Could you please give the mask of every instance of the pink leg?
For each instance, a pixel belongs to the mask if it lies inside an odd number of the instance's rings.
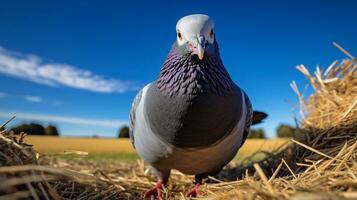
[[[150,198],[152,196],[157,197],[157,199],[161,200],[161,191],[163,187],[163,181],[159,180],[154,187],[150,189],[144,193],[144,198]]]
[[[202,195],[201,191],[200,190],[201,183],[196,183],[194,187],[187,193],[186,194],[187,197],[196,197]]]
[[[199,175],[195,175],[195,186],[187,193],[186,194],[187,197],[196,197],[202,195],[202,192],[200,190],[200,186],[202,185],[203,181],[204,178],[208,176],[205,174],[197,174]]]

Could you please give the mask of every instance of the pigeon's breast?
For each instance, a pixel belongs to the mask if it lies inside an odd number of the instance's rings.
[[[244,129],[246,120],[245,116],[239,121],[231,132],[225,137],[221,140],[214,144],[208,147],[198,149],[190,148],[179,148],[175,147],[170,150],[167,155],[157,160],[151,164],[158,169],[162,169],[167,170],[172,169],[176,169],[186,174],[191,174],[193,175],[206,173],[211,174],[221,170],[226,164],[233,159],[242,143],[243,139]],[[243,107],[243,113],[246,113],[246,108]]]
[[[185,95],[169,96],[159,90],[155,83],[148,88],[147,97],[145,103],[145,113],[149,122],[150,127],[154,134],[164,141],[171,144],[176,147],[183,148],[201,148],[209,146],[217,142],[230,133],[242,117],[242,95],[241,91],[237,86],[234,91],[220,92],[220,94],[212,93],[203,93],[195,95]]]

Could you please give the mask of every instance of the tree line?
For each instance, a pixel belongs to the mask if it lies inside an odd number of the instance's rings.
[[[19,134],[23,132],[29,135],[42,135],[59,136],[59,132],[56,126],[50,124],[50,125],[46,126],[46,127],[40,124],[36,123],[27,123],[12,127],[10,130],[14,132],[15,134]],[[291,126],[287,124],[282,124],[277,127],[276,132],[276,136],[280,138],[285,138],[292,137],[296,134],[298,133],[298,129]],[[263,128],[262,130],[261,128],[255,129],[254,128],[250,130],[250,131],[248,138],[266,138],[266,133]],[[121,138],[129,138],[129,127],[126,125],[120,128],[118,132],[118,137]]]
[[[11,128],[10,127],[10,131],[12,131],[16,134],[19,134],[23,132],[27,134],[28,135],[44,135],[55,136],[59,136],[59,132],[56,126],[49,124],[51,125],[46,126],[46,127],[40,124],[36,123],[23,123],[25,124],[18,125]]]
[[[298,129],[291,126],[287,124],[282,124],[278,126],[276,130],[276,136],[280,138],[287,138],[292,137],[296,134],[297,134]],[[250,130],[248,137],[249,138],[266,138],[266,134],[264,130],[265,129],[254,129],[254,128]],[[128,138],[129,136],[129,127],[125,125],[119,129],[118,136],[120,138]]]

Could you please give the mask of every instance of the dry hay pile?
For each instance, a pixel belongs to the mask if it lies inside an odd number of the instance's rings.
[[[105,180],[101,180],[93,175],[82,173],[72,170],[59,168],[55,166],[50,166],[46,163],[39,163],[39,154],[34,151],[31,146],[23,142],[25,135],[15,136],[11,132],[3,131],[0,134],[0,200],[15,199],[36,199],[34,200],[44,199],[103,199],[103,197],[108,197],[114,199],[118,199],[120,195],[114,185]]]
[[[205,184],[202,188],[204,196],[198,199],[256,199],[260,200],[271,199],[288,199],[293,200],[308,199],[357,199],[357,71],[357,61],[347,53],[351,58],[340,62],[334,62],[325,72],[318,68],[312,76],[303,65],[297,67],[306,77],[315,91],[308,100],[304,99],[293,81],[292,86],[299,97],[301,118],[299,122],[300,132],[292,141],[292,145],[256,163],[243,166],[228,165],[217,177],[209,177],[210,184]],[[143,162],[133,163],[76,161],[72,160],[65,160],[54,157],[43,157],[34,151],[31,146],[24,143],[24,135],[15,136],[6,131],[1,131],[0,136],[0,199],[141,199],[143,192],[154,185],[155,178],[149,175]],[[185,199],[183,192],[192,186],[193,177],[184,175],[174,170],[170,182],[165,189],[163,199]]]
[[[245,179],[232,182],[224,182],[207,186],[207,193],[212,193],[212,199],[338,199],[357,199],[357,83],[357,60],[336,44],[334,44],[351,58],[340,62],[335,61],[324,72],[318,67],[313,75],[302,65],[297,67],[305,76],[314,90],[313,94],[305,101],[294,81],[291,85],[299,97],[301,118],[299,122],[300,132],[295,138],[290,140],[294,143],[282,151],[268,157],[260,162],[239,168],[229,169],[230,175],[234,174],[238,176],[246,171]],[[248,172],[257,172],[251,177]]]

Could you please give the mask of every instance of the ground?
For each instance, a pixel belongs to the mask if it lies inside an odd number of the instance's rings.
[[[139,158],[129,140],[124,138],[116,139],[81,138],[63,137],[43,136],[27,136],[25,140],[28,144],[32,144],[35,150],[42,154],[47,154],[59,156],[62,158],[73,159],[80,159],[96,161],[110,160],[114,160],[118,161],[123,160],[131,160],[135,161]],[[270,152],[287,143],[288,139],[248,139],[235,158],[234,161],[240,161],[258,151],[263,151]]]
[[[69,138],[45,136],[26,136],[25,142],[33,145],[34,150],[38,152],[39,162],[42,166],[49,166],[64,170],[60,173],[70,178],[70,181],[59,181],[52,183],[54,188],[58,189],[59,195],[68,199],[84,198],[89,196],[93,199],[100,199],[104,198],[113,199],[141,199],[144,192],[155,184],[156,179],[150,172],[150,167],[139,158],[128,139],[109,139],[87,138]],[[218,184],[223,180],[236,180],[238,176],[245,173],[235,171],[240,168],[242,162],[261,159],[266,154],[253,154],[257,151],[270,152],[289,142],[289,140],[283,139],[263,140],[265,139],[248,139],[233,161],[216,177],[210,177],[207,181],[211,184],[204,184],[201,189],[204,195],[209,194],[215,187],[214,183]],[[163,193],[163,199],[184,199],[184,193],[188,191],[193,185],[194,177],[185,175],[173,169],[169,182]]]

